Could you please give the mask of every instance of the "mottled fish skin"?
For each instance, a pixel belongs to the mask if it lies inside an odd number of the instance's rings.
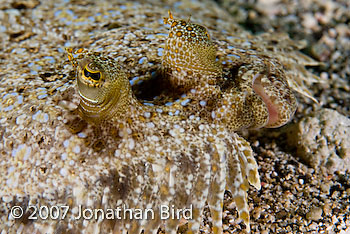
[[[205,27],[183,20],[175,20],[169,11],[169,18],[164,18],[164,23],[170,25],[170,31],[165,44],[162,65],[161,79],[168,80],[173,93],[186,93],[185,98],[191,100],[185,105],[172,105],[168,106],[158,105],[148,106],[140,104],[133,94],[126,74],[120,65],[106,55],[82,50],[68,50],[70,60],[77,69],[77,83],[81,101],[78,108],[79,115],[89,123],[101,128],[102,137],[112,145],[118,145],[118,150],[135,158],[135,152],[150,155],[155,152],[154,146],[147,146],[147,153],[142,146],[148,136],[155,137],[166,143],[162,150],[158,148],[161,152],[168,152],[169,163],[160,159],[154,160],[151,156],[145,161],[149,163],[162,162],[158,167],[166,169],[167,177],[157,177],[156,173],[144,174],[143,177],[148,178],[149,187],[158,184],[161,194],[154,194],[145,186],[135,185],[135,189],[141,192],[131,201],[124,201],[128,206],[145,207],[174,203],[179,207],[192,203],[194,218],[188,221],[189,229],[194,232],[198,231],[202,213],[206,200],[210,206],[213,220],[213,233],[222,233],[222,200],[225,188],[231,191],[240,215],[249,228],[249,216],[246,193],[250,183],[260,190],[260,183],[255,160],[249,144],[242,138],[237,136],[234,131],[244,128],[279,127],[288,122],[295,112],[296,100],[288,85],[287,79],[282,66],[278,60],[262,54],[242,52],[240,49],[235,52],[240,61],[234,61],[234,77],[226,77],[221,65],[216,59],[216,49]],[[154,222],[148,223],[133,221],[130,230],[137,231],[156,231],[162,222],[156,218]],[[177,229],[178,221],[168,220],[164,222],[164,229],[170,233]],[[177,176],[183,165],[192,166],[190,178]],[[119,143],[120,139],[115,137],[111,140],[111,128],[115,132],[122,132],[119,137],[125,140],[125,136],[129,136],[125,144]],[[198,143],[193,152],[188,152],[189,145],[183,142]],[[178,142],[169,148],[169,137],[176,137]],[[205,140],[200,145],[195,138],[201,136],[204,129]],[[148,204],[144,201],[135,202],[138,196],[148,197]],[[228,133],[224,140],[218,141],[223,131]],[[180,112],[177,117],[167,114],[176,111]],[[163,130],[160,126],[163,121],[168,125]],[[198,152],[202,155],[200,160],[196,159]],[[137,134],[137,142],[133,139]],[[124,230],[131,226],[123,226]],[[180,161],[177,155],[182,155]],[[180,130],[180,134],[174,133]]]
[[[314,100],[308,87],[310,83],[321,82],[320,78],[310,73],[305,67],[320,64],[299,52],[304,45],[288,38],[287,34],[270,32],[254,36],[234,23],[234,19],[212,1],[187,1],[190,5],[180,1],[161,1],[157,4],[151,1],[114,1],[113,5],[102,1],[86,4],[79,1],[43,1],[32,9],[12,9],[11,1],[5,1],[2,18],[3,56],[5,63],[0,65],[2,73],[6,74],[0,85],[2,97],[1,103],[0,150],[4,159],[0,164],[1,178],[0,229],[7,233],[102,233],[123,232],[135,233],[143,229],[149,232],[156,232],[159,226],[171,233],[176,232],[177,220],[134,220],[107,220],[100,217],[96,220],[76,219],[78,207],[94,209],[113,209],[125,204],[145,208],[147,203],[156,211],[158,205],[171,199],[177,209],[194,203],[197,214],[201,212],[201,198],[205,198],[211,209],[213,231],[220,232],[222,191],[224,187],[232,193],[241,217],[247,225],[249,218],[246,197],[249,182],[259,189],[260,185],[253,153],[249,143],[235,133],[235,129],[253,127],[250,118],[239,118],[249,103],[230,110],[230,125],[224,123],[225,117],[212,119],[216,106],[227,105],[221,95],[237,97],[237,93],[252,95],[252,78],[261,83],[266,79],[258,74],[277,68],[273,76],[279,76],[281,64],[290,88]],[[212,67],[208,83],[203,75],[188,84],[185,76],[181,77],[182,86],[167,93],[173,99],[173,92],[180,97],[178,103],[175,98],[172,105],[157,109],[154,117],[149,111],[125,122],[116,118],[121,112],[107,106],[101,110],[81,106],[75,112],[69,112],[78,105],[80,98],[73,85],[71,69],[64,57],[63,46],[87,47],[92,51],[102,51],[108,55],[91,55],[102,58],[113,57],[124,69],[136,95],[143,94],[142,83],[147,83],[161,66],[168,30],[161,19],[166,13],[166,9],[173,9],[185,18],[192,14],[193,22],[199,22],[207,27],[212,38],[210,43],[216,52],[217,64],[206,60]],[[70,206],[69,211],[64,219],[45,219],[29,220],[29,205],[37,207]],[[185,89],[193,85],[208,87],[213,93],[210,99],[200,101],[198,93],[201,89]],[[89,66],[86,75],[99,91],[99,69]],[[26,214],[20,219],[14,219],[8,214],[13,206],[21,206]],[[174,187],[176,197],[160,195],[160,188],[166,191]],[[242,100],[262,103],[260,94]],[[200,217],[188,223],[195,233]],[[265,110],[253,109],[258,113],[268,115],[265,106]],[[155,124],[151,118],[168,120]],[[136,96],[144,103],[150,100],[141,96]],[[187,149],[179,156],[176,152],[181,151],[181,145]],[[252,108],[248,108],[247,115],[253,116]],[[155,155],[158,149],[162,149],[163,155]],[[211,132],[216,138],[204,137]],[[193,99],[181,98],[182,93]],[[245,76],[248,83],[240,81]],[[223,74],[216,77],[221,68]],[[99,96],[87,95],[90,99]],[[142,123],[135,126],[136,120]],[[118,126],[113,124],[123,122]]]
[[[183,118],[169,115],[166,111],[159,111],[165,106],[155,106],[142,105],[133,95],[129,81],[121,66],[113,59],[101,53],[92,52],[82,49],[75,50],[67,49],[69,59],[76,68],[77,84],[79,94],[81,99],[78,109],[78,113],[85,121],[99,129],[97,137],[102,139],[108,149],[120,158],[120,165],[116,165],[118,175],[123,179],[123,185],[129,189],[119,196],[122,203],[129,207],[146,208],[164,205],[185,208],[192,205],[193,219],[188,220],[189,233],[197,233],[202,219],[202,212],[207,201],[212,212],[213,224],[213,233],[222,233],[222,209],[225,189],[231,191],[240,215],[249,230],[249,213],[247,201],[247,190],[250,183],[260,190],[260,182],[257,167],[250,145],[245,140],[234,133],[229,133],[224,126],[204,121],[199,117],[193,118]],[[114,224],[121,233],[124,229],[135,232],[142,230],[153,233],[161,226],[169,233],[175,233],[179,224],[179,220],[170,219],[166,220],[161,220],[158,214],[153,220],[141,221],[132,220]]]
[[[170,25],[170,29],[164,50],[163,61],[162,60],[164,78],[169,80],[174,89],[184,90],[191,101],[185,111],[192,114],[197,113],[216,123],[223,123],[232,131],[244,128],[277,127],[281,126],[288,122],[294,114],[297,106],[296,100],[289,86],[282,66],[277,59],[271,58],[263,54],[252,54],[236,49],[237,60],[234,73],[231,78],[224,77],[222,68],[216,58],[216,50],[205,27],[183,20],[174,19],[169,11],[169,18],[164,18],[164,23]]]

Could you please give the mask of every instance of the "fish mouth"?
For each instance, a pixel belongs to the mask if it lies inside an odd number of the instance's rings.
[[[281,118],[281,110],[280,105],[276,102],[277,98],[275,96],[271,96],[267,94],[261,81],[261,79],[263,76],[262,74],[258,74],[254,76],[253,83],[252,87],[255,92],[255,93],[259,95],[266,106],[269,114],[268,116],[268,120],[265,126],[266,127],[278,127],[284,124],[279,123]]]

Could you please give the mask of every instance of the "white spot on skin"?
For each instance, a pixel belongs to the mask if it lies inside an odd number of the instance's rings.
[[[78,132],[78,137],[82,138],[86,138],[87,137],[85,133],[80,132],[79,134]]]
[[[74,153],[79,154],[80,152],[80,145],[79,147],[78,145],[74,147],[73,150]]]
[[[60,174],[65,177],[66,175],[67,177],[68,173],[67,169],[63,168],[60,169]]]
[[[31,147],[29,146],[24,145],[26,144],[22,144],[20,145],[15,149],[13,149],[11,155],[14,157],[19,157],[23,160],[27,160],[29,157],[31,153]]]
[[[194,223],[192,226],[193,231],[194,230],[198,230],[200,226],[200,223]]]
[[[140,59],[138,63],[140,64],[143,64],[145,60],[146,62],[147,58],[148,57],[144,57],[140,58]]]
[[[163,167],[160,166],[156,164],[152,164],[152,168],[155,173],[160,172],[164,170]]]
[[[160,152],[164,149],[161,147],[157,147],[156,150],[158,152]]]
[[[124,39],[128,41],[131,41],[135,39],[136,37],[137,36],[131,33],[127,33],[126,35],[125,33]]]
[[[18,178],[11,178],[7,180],[6,181],[7,186],[12,187],[17,185],[16,181],[13,180]]]
[[[151,138],[151,140],[156,142],[160,140],[159,139],[158,137],[153,135]]]
[[[15,107],[12,105],[9,106],[3,109],[5,112],[10,111]]]
[[[146,118],[150,118],[151,115],[150,112],[144,112],[144,117]]]
[[[248,41],[244,41],[246,42],[242,43],[242,46],[244,47],[248,47],[252,44]]]
[[[16,124],[19,125],[23,124],[27,116],[27,115],[24,114],[19,116],[16,118]]]
[[[115,151],[114,155],[117,157],[119,157],[121,155],[121,151],[119,149]]]
[[[63,153],[61,156],[61,160],[63,160],[63,161],[67,159],[67,153]]]
[[[49,118],[48,114],[46,112],[44,115],[44,122],[48,122]]]
[[[27,160],[29,157],[31,153],[31,147],[26,147],[26,151],[24,156],[23,159],[23,160]]]
[[[142,176],[140,174],[139,176],[138,174],[137,179],[139,183],[144,183],[144,180]]]
[[[190,99],[185,99],[185,100],[181,102],[182,107],[183,106],[186,106],[190,101]]]
[[[141,189],[139,188],[137,188],[133,191],[137,194],[141,194]]]
[[[161,48],[158,48],[157,53],[157,55],[161,57],[163,54],[163,50],[165,49]]]
[[[174,144],[181,145],[182,143],[182,141],[178,139],[180,138],[176,138],[174,142],[176,143]]]
[[[48,97],[48,94],[43,94],[41,95],[40,95],[37,97],[40,101],[40,99],[44,99],[44,98]]]
[[[150,34],[146,36],[145,39],[150,40],[150,39],[154,39],[156,37],[154,36],[156,35]]]
[[[123,200],[119,199],[120,200],[117,200],[116,206],[119,206],[123,204]]]
[[[8,174],[12,173],[15,169],[16,168],[12,166],[8,168]]]
[[[150,106],[154,106],[154,104],[145,102],[144,104],[143,102],[143,105]]]
[[[12,201],[12,196],[3,196],[2,199],[5,203],[8,203]]]
[[[200,105],[204,107],[205,105],[206,107],[207,102],[204,100],[203,100],[199,102]]]
[[[147,125],[146,126],[149,128],[154,128],[155,126],[153,122],[149,122],[145,124]]]
[[[39,111],[35,113],[32,117],[32,119],[41,122],[39,123],[44,123],[48,121],[49,119],[49,117],[47,113],[43,113],[40,109]]]
[[[19,105],[23,103],[23,96],[21,95],[17,97],[17,102]]]
[[[66,149],[68,147],[70,142],[68,141],[70,140],[65,140],[63,143],[63,145]]]
[[[174,130],[170,130],[169,133],[172,137],[176,137],[177,135],[175,131]]]
[[[11,96],[17,96],[18,94],[14,92],[15,93],[8,93],[4,95],[2,99],[5,100],[9,98],[11,98]]]
[[[139,81],[139,77],[135,76],[137,77],[132,78],[130,81],[130,85],[134,85],[135,84]]]
[[[135,143],[134,139],[130,138],[129,141],[128,147],[130,150],[134,149],[135,145]]]

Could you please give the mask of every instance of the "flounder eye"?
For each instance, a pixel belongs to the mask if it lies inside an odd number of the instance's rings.
[[[101,79],[102,75],[103,74],[99,71],[96,71],[89,69],[89,65],[91,64],[87,64],[84,69],[83,71],[86,78],[90,78],[95,81],[99,81]]]

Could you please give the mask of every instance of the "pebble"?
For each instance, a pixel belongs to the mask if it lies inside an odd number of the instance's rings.
[[[323,192],[327,194],[329,193],[330,187],[330,183],[322,183],[321,186],[322,193]]]
[[[323,207],[323,212],[325,216],[329,216],[331,213],[332,212],[331,207],[329,203],[326,203]]]
[[[331,172],[339,171],[344,172],[350,169],[350,119],[334,110],[328,109],[321,109],[307,116],[303,117],[298,123],[291,127],[292,130],[288,133],[288,143],[291,145],[296,146],[297,150],[297,155],[310,166],[314,168],[317,168],[321,166],[326,168]]]
[[[313,220],[316,221],[322,218],[322,212],[323,214],[322,208],[316,207],[312,207],[314,208],[311,208],[309,212],[306,214],[306,218],[309,220]]]

